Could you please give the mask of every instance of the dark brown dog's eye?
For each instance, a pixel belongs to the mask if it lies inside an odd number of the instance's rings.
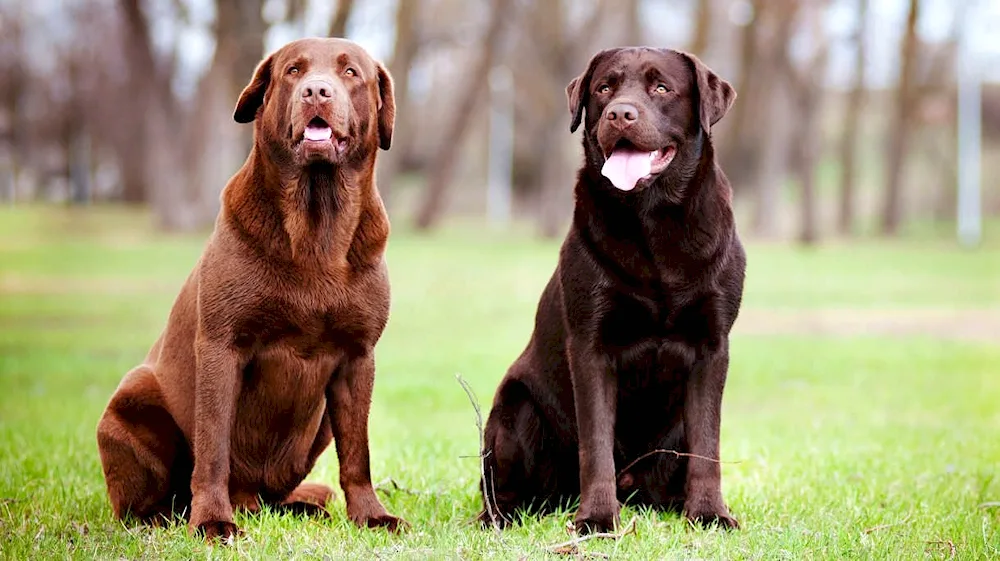
[[[347,68],[345,71],[345,75],[351,77],[357,76],[357,72],[352,68]]]
[[[600,94],[608,93],[611,89],[610,85],[605,84],[600,86],[596,91]]]
[[[658,84],[655,90],[657,93],[664,94],[668,92],[669,91],[666,85],[662,84]]]
[[[291,75],[295,75],[299,73],[299,69],[295,66],[293,66],[288,69],[288,74]]]

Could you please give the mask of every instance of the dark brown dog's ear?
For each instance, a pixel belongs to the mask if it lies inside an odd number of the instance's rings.
[[[617,49],[606,49],[595,54],[590,61],[586,70],[579,76],[570,81],[566,89],[569,110],[571,114],[572,118],[570,129],[571,133],[575,132],[582,122],[584,110],[589,100],[590,82],[597,64],[606,56]]]
[[[699,118],[702,128],[706,133],[710,133],[711,127],[717,122],[729,111],[737,96],[736,92],[729,83],[719,77],[694,55],[689,53],[680,53],[691,64],[696,80],[699,103]]]
[[[395,105],[393,80],[386,68],[380,63],[376,63],[378,72],[379,99],[378,114],[378,122],[379,144],[380,148],[384,150],[389,150],[391,143],[394,126],[395,116]]]
[[[243,90],[238,100],[234,114],[235,121],[239,123],[249,123],[255,120],[257,111],[263,104],[266,91],[271,79],[273,56],[269,56],[259,63],[250,82]]]

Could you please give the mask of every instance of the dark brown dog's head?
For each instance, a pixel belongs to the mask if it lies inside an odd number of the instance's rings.
[[[291,42],[263,60],[258,66],[252,79],[241,94],[233,118],[240,123],[255,122],[255,141],[260,148],[267,150],[275,161],[300,166],[321,162],[339,165],[349,165],[366,160],[377,147],[389,149],[393,130],[395,107],[391,77],[382,64],[372,59],[364,49],[351,41],[332,38],[309,38]]]
[[[575,132],[586,115],[584,141],[588,164],[601,172],[619,190],[628,191],[654,183],[660,177],[668,175],[676,156],[682,161],[700,153],[701,142],[709,142],[709,130],[728,110],[737,96],[732,87],[717,76],[693,55],[666,49],[630,47],[603,50],[592,58],[585,72],[571,81],[567,87],[569,109],[572,116],[571,132]]]

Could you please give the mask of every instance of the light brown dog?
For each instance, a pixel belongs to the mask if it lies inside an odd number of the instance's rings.
[[[329,486],[303,482],[320,453],[335,439],[340,465],[340,478],[349,518],[360,526],[398,528],[404,522],[388,513],[373,492],[369,464],[368,420],[375,374],[374,349],[389,314],[389,285],[384,253],[390,226],[373,178],[377,151],[390,147],[395,109],[391,77],[357,44],[341,39],[305,39],[290,43],[262,61],[239,99],[234,116],[239,123],[254,122],[254,145],[247,161],[226,185],[214,233],[172,308],[166,328],[142,364],[125,375],[99,423],[97,436],[107,487],[115,515],[155,523],[176,514],[189,517],[189,527],[210,539],[235,535],[234,509],[257,511],[262,504],[320,513],[334,494]]]

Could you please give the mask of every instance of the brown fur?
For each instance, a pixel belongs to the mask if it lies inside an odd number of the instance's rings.
[[[721,401],[728,368],[728,335],[740,307],[746,259],[734,226],[729,182],[716,163],[709,130],[731,106],[736,92],[693,56],[663,49],[625,48],[599,52],[567,89],[572,132],[583,123],[584,162],[576,184],[573,223],[561,249],[557,269],[541,297],[531,340],[500,383],[485,430],[484,522],[509,523],[517,510],[545,510],[580,499],[576,520],[577,530],[611,530],[618,521],[621,500],[661,509],[682,509],[690,520],[737,527],[723,500],[718,460]],[[608,154],[622,142],[646,152],[675,148],[677,153],[667,167],[640,182],[633,191],[618,191],[600,172]],[[652,452],[664,448],[694,457]]]
[[[389,281],[383,255],[390,227],[373,178],[377,149],[389,149],[394,117],[392,81],[384,67],[353,42],[336,39],[307,39],[290,43],[262,61],[238,102],[234,117],[239,122],[254,122],[254,145],[246,162],[226,186],[214,233],[174,304],[166,328],[143,363],[125,375],[99,423],[96,436],[114,515],[154,523],[175,515],[188,515],[190,528],[212,538],[234,535],[233,509],[258,510],[262,504],[320,514],[334,495],[330,486],[302,482],[323,450],[335,440],[348,517],[360,526],[398,528],[402,521],[386,512],[373,491],[369,468],[368,419],[375,373],[374,348],[389,314]],[[301,142],[305,126],[314,117],[324,120],[334,132],[330,142]],[[306,100],[305,83],[322,82],[330,95],[324,101]]]

